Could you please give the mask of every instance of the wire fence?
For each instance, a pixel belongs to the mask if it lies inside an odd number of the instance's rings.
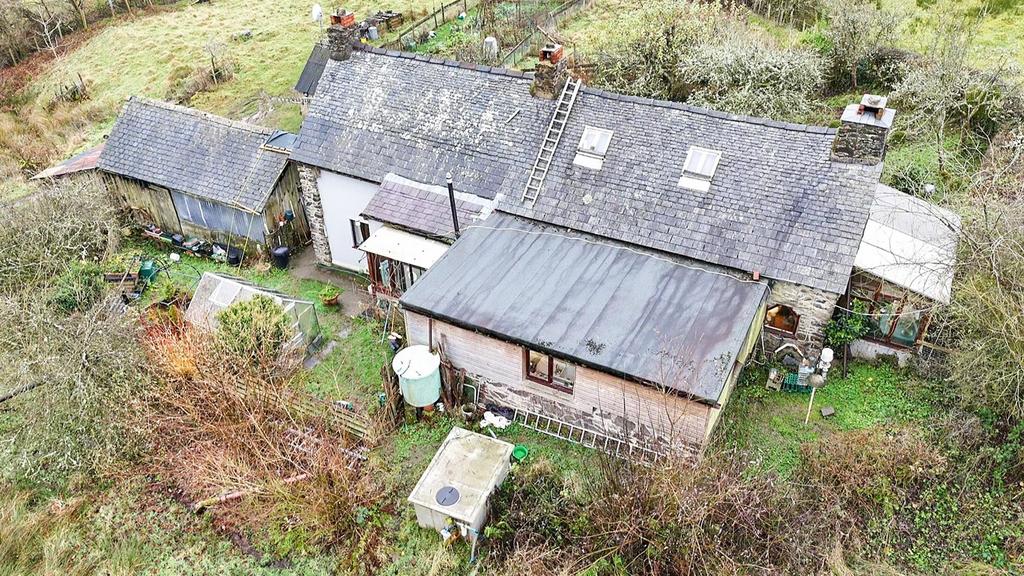
[[[558,28],[560,24],[566,20],[574,17],[580,12],[592,6],[595,0],[569,0],[547,13],[543,19],[538,23],[530,33],[501,57],[501,65],[507,67],[516,65],[528,56],[536,52],[551,39],[547,30],[553,31]]]
[[[467,13],[478,4],[480,0],[453,0],[452,2],[441,4],[438,8],[399,32],[398,36],[395,40],[384,45],[387,49],[400,49],[424,41],[430,33],[446,23],[456,19],[461,13]]]

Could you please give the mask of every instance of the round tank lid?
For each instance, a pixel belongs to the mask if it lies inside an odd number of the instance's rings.
[[[440,357],[430,352],[426,345],[413,345],[405,348],[398,352],[392,362],[392,366],[396,374],[401,377],[414,380],[434,373],[440,365]]]
[[[453,505],[459,501],[460,497],[459,491],[455,487],[446,485],[439,490],[438,491],[435,497],[437,503],[442,506],[449,506]]]

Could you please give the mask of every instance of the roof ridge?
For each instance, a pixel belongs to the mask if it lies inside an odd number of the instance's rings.
[[[209,121],[220,125],[266,136],[272,135],[276,129],[262,126],[240,120],[231,119],[198,109],[169,102],[141,96],[133,95],[128,98],[126,105],[132,102],[136,102],[142,105],[155,107]]]
[[[696,106],[680,102],[628,95],[590,86],[584,83],[581,89],[588,94],[613,100],[632,102],[645,105],[674,109],[722,120],[733,121],[793,131],[825,135],[836,134],[836,129],[828,127],[777,121],[763,117],[733,114]],[[501,67],[496,67],[435,57],[406,51],[391,50],[360,43],[352,45],[355,50],[388,57],[414,60],[420,62],[460,68],[494,75],[533,79],[533,74]]]
[[[584,84],[581,89],[584,93],[602,98],[619,101],[630,102],[650,106],[673,109],[721,120],[738,122],[786,130],[825,135],[831,135],[837,132],[836,128],[778,121],[769,118],[724,112],[680,102],[628,95],[594,87]]]
[[[534,74],[499,66],[490,66],[441,58],[434,56],[399,50],[391,50],[360,43],[352,45],[354,49],[361,52],[394,58],[412,60],[419,62],[469,70],[499,76],[528,79],[532,79]]]

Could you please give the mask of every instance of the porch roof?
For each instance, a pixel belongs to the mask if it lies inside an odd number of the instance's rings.
[[[359,246],[360,250],[425,269],[429,268],[445,253],[449,246],[445,243],[430,239],[388,226],[383,226],[377,230]]]
[[[877,188],[863,238],[855,260],[855,267],[934,301],[946,304],[950,302],[960,221],[957,215],[926,200],[903,193],[893,188],[880,184]]]

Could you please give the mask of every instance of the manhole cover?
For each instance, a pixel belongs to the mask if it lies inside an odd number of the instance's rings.
[[[458,502],[460,498],[460,495],[457,489],[451,486],[445,486],[438,491],[435,498],[438,504],[442,506],[450,506]]]

